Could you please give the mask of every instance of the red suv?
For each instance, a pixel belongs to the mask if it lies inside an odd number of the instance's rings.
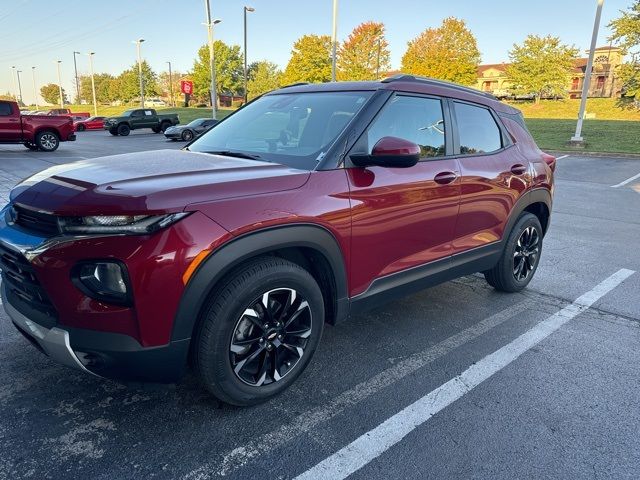
[[[489,95],[453,84],[404,75],[377,82],[295,85],[264,95],[234,113],[183,149],[135,153],[54,166],[16,185],[0,219],[0,252],[3,304],[16,327],[39,349],[57,361],[100,376],[125,381],[176,382],[190,362],[206,386],[219,400],[238,405],[256,404],[284,390],[304,371],[319,343],[324,323],[333,323],[397,297],[464,275],[481,271],[495,289],[512,292],[524,289],[536,271],[551,212],[554,158],[538,150],[518,111]]]

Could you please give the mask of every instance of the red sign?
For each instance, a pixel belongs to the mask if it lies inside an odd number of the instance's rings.
[[[181,88],[181,92],[185,94],[192,94],[193,92],[193,82],[188,80],[181,80],[180,83]]]

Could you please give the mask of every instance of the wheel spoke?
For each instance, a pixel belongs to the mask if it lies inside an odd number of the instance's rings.
[[[302,312],[309,308],[309,306],[306,300],[301,302],[297,309],[287,321],[284,326],[285,330],[290,325],[299,317]]]

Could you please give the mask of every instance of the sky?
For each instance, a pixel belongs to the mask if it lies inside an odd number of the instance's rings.
[[[204,0],[64,0],[0,0],[0,93],[13,92],[11,69],[14,65],[20,70],[23,98],[28,105],[34,98],[31,67],[35,66],[37,88],[47,83],[57,83],[56,60],[62,60],[61,69],[62,84],[69,96],[75,93],[73,51],[85,52],[94,51],[94,71],[117,74],[137,61],[134,39],[143,38],[142,55],[156,72],[167,71],[167,61],[171,61],[174,72],[191,69],[198,48],[207,42]],[[521,43],[528,34],[559,36],[564,42],[585,50],[589,47],[597,0],[494,0],[488,1],[466,0],[338,0],[338,40],[344,40],[356,25],[368,20],[384,22],[390,47],[392,68],[398,70],[408,42],[426,28],[438,26],[445,17],[454,16],[465,20],[477,39],[483,63],[499,63],[508,60],[508,52],[514,43]],[[331,34],[333,0],[211,0],[212,17],[223,21],[215,27],[215,39],[243,46],[243,6],[255,7],[255,12],[248,14],[248,62],[268,59],[285,68],[293,43],[304,34]],[[606,25],[632,4],[632,0],[605,0],[597,45],[606,45],[609,31]],[[78,74],[88,74],[88,56],[77,55]]]

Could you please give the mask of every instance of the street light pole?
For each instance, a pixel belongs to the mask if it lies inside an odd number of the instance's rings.
[[[32,78],[34,95],[34,99],[35,109],[38,110],[38,95],[36,86],[35,71],[36,67],[32,65]]]
[[[62,62],[61,60],[57,60],[57,71],[58,81],[59,93],[60,107],[64,109],[64,102],[63,91],[61,83],[61,80],[60,65]]]
[[[583,86],[582,90],[580,108],[575,133],[573,137],[571,137],[571,142],[579,144],[583,142],[582,131],[583,121],[590,84],[592,71],[593,62],[597,40],[599,26],[603,4],[604,0],[597,0],[597,7],[592,36],[588,60],[586,68]]]
[[[92,89],[92,98],[94,109],[94,116],[97,116],[97,103],[96,96],[94,79],[93,60],[93,56],[96,52],[90,52],[88,53],[89,61],[90,73]]]
[[[256,11],[253,7],[244,6],[244,103],[247,104],[247,91],[248,79],[247,58],[247,13]]]
[[[77,68],[76,55],[80,55],[80,52],[75,51],[73,52],[74,62],[75,79],[76,87],[76,97],[79,105],[81,103],[81,99],[79,86],[78,73]]]
[[[169,70],[169,85],[170,99],[170,103],[172,107],[175,107],[173,92],[173,91],[172,70],[170,61],[165,62],[168,64]]]
[[[11,69],[12,80],[13,88],[13,96],[16,102],[18,101],[17,87],[16,82],[16,66],[12,66]]]
[[[139,74],[140,101],[141,108],[144,108],[144,93],[143,76],[142,71],[141,48],[141,43],[145,41],[145,40],[141,38],[134,41],[137,47],[137,58]]]
[[[21,88],[20,73],[22,73],[21,69],[16,71],[17,77],[18,86],[19,98],[19,103],[20,103],[24,105]]]
[[[336,82],[336,67],[337,45],[337,20],[338,0],[333,0],[333,15],[332,38],[331,40],[332,44],[332,81]]]
[[[212,118],[217,119],[217,103],[216,80],[216,75],[214,51],[213,25],[221,22],[218,18],[212,22],[211,17],[210,0],[205,0],[206,22],[208,37],[210,72],[210,94],[212,109]]]

